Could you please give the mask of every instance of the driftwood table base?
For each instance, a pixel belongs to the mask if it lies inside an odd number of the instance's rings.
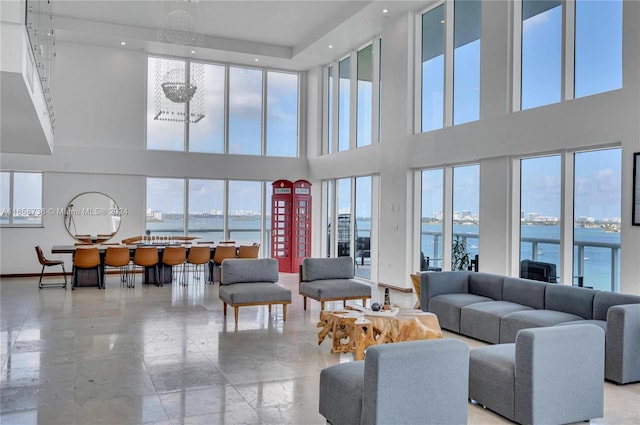
[[[321,329],[318,334],[318,344],[322,343],[328,335],[332,340],[332,353],[354,353],[355,360],[363,360],[366,348],[372,345],[396,342],[429,339],[442,338],[443,336],[437,317],[431,313],[410,309],[401,309],[395,317],[381,316],[368,316],[363,312],[355,310],[321,311],[320,320],[317,325]]]

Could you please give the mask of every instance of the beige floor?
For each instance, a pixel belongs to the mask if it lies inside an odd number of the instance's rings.
[[[324,418],[318,414],[318,382],[320,369],[330,365],[352,360],[351,355],[332,355],[328,340],[318,347],[316,340],[319,304],[313,301],[308,311],[303,311],[301,297],[297,295],[297,275],[282,274],[281,283],[294,291],[293,304],[289,306],[286,324],[279,306],[269,315],[266,307],[241,307],[238,329],[234,325],[232,312],[224,319],[217,287],[195,282],[186,287],[168,285],[161,287],[137,285],[134,289],[120,288],[117,276],[109,275],[106,290],[80,288],[74,291],[55,288],[38,290],[34,278],[4,279],[0,282],[1,310],[1,424],[8,424],[296,424],[325,424]],[[621,386],[605,383],[605,417],[591,421],[595,424],[640,424],[640,384]],[[508,423],[504,419],[477,405],[469,404],[469,424]],[[415,302],[412,295],[391,291],[392,302],[409,307]],[[476,341],[467,340],[471,346],[482,345]]]

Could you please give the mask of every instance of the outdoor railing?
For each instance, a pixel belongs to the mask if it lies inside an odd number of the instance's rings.
[[[573,246],[577,251],[576,255],[577,263],[575,267],[576,279],[583,278],[585,273],[585,249],[590,248],[595,248],[608,249],[610,252],[610,290],[613,292],[618,292],[620,287],[619,274],[620,243],[588,241],[575,240]],[[538,238],[528,237],[521,237],[521,243],[531,244],[532,261],[537,261],[540,250],[540,245],[546,244],[555,245],[561,245],[559,239]],[[431,231],[423,231],[421,236],[427,236],[433,239],[433,253],[441,253],[440,249],[442,233]],[[453,234],[453,238],[458,237],[466,244],[468,240],[478,240],[479,235],[471,233],[460,233],[458,232]],[[430,261],[441,261],[441,259],[437,259],[431,258]]]

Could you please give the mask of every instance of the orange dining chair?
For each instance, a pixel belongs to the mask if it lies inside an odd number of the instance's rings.
[[[189,266],[193,266],[193,271],[192,276],[199,281],[200,277],[198,272],[201,266],[208,264],[211,257],[211,251],[209,246],[200,245],[190,247],[187,259],[187,265],[189,270]],[[204,266],[203,271],[204,273]]]
[[[186,261],[186,248],[183,246],[168,246],[164,248],[162,256],[162,262],[161,281],[160,279],[161,286],[165,281],[164,274],[166,268],[169,268],[173,276],[173,266],[180,266],[180,270],[178,272],[178,278],[182,277],[182,284],[185,285],[184,274],[184,264]]]
[[[102,289],[103,286],[101,280],[102,275],[101,266],[101,262],[99,250],[97,247],[90,247],[84,248],[80,247],[75,250],[73,257],[72,286],[73,291],[78,285],[78,270],[89,270],[94,269],[96,270],[97,286]]]
[[[158,270],[159,256],[157,247],[144,247],[138,246],[135,250],[133,260],[133,273],[131,281],[131,287],[135,287],[136,266],[141,267],[143,275],[146,269],[152,267],[154,268],[155,285],[162,286],[160,279],[159,281]]]
[[[218,244],[215,249],[213,259],[213,265],[215,273],[212,277],[211,284],[215,283],[217,276],[219,282],[220,266],[225,259],[230,258],[236,258],[236,249],[235,245],[225,244]]]
[[[38,257],[39,262],[42,266],[39,282],[38,284],[39,288],[52,287],[59,287],[66,288],[67,284],[66,272],[64,266],[64,260],[52,260],[46,259],[40,246],[34,246]],[[43,277],[45,268],[48,267],[56,266],[61,265],[64,279],[64,282],[46,283],[42,282]]]
[[[108,246],[105,252],[103,274],[103,288],[105,285],[105,279],[106,267],[111,267],[118,268],[121,286],[124,286],[125,282],[129,288],[130,287],[129,272],[129,265],[131,261],[131,256],[129,248],[125,246]]]
[[[252,245],[240,245],[238,248],[237,258],[258,258],[260,245],[258,244],[254,244]]]

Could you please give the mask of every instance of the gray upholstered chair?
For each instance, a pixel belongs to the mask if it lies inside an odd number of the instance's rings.
[[[371,298],[371,286],[354,278],[354,262],[352,257],[325,257],[321,258],[305,258],[300,266],[299,275],[299,294],[303,296],[303,309],[307,309],[307,297],[321,302],[321,310],[325,310],[325,302],[341,300],[345,306],[346,300],[362,299],[362,307],[366,307],[366,300]]]
[[[219,297],[223,302],[223,312],[226,317],[228,303],[234,308],[234,318],[236,326],[238,322],[238,310],[240,306],[250,306],[267,305],[270,313],[272,304],[281,304],[283,311],[283,321],[286,321],[286,305],[291,303],[291,291],[277,284],[279,277],[277,259],[268,258],[262,259],[226,259],[222,261],[219,293]]]
[[[505,417],[520,424],[558,424],[585,421],[603,416],[604,378],[604,351],[605,333],[600,327],[590,324],[572,325],[525,329],[518,332],[515,343],[502,344],[476,348],[470,351],[469,376],[469,398]]]
[[[322,370],[320,375],[319,412],[331,425],[378,424],[466,424],[468,407],[468,374],[469,348],[464,342],[454,339],[439,339],[396,343],[368,347],[365,360],[338,364]]]

